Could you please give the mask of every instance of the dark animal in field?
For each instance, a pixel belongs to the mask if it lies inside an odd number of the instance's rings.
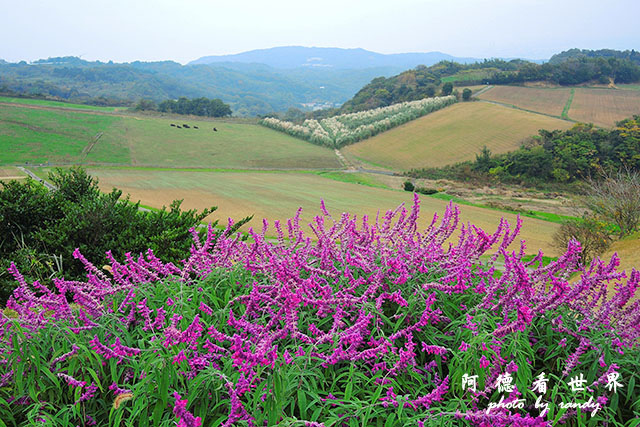
[[[199,127],[197,126],[193,126],[194,129],[199,129]]]
[[[175,127],[176,125],[172,123],[173,124],[170,124],[171,127]]]
[[[189,128],[191,127],[187,124],[183,124],[183,127],[185,128]]]
[[[217,132],[217,127],[216,129],[214,126],[213,131]]]
[[[182,127],[179,125],[177,125],[177,128],[181,129]]]

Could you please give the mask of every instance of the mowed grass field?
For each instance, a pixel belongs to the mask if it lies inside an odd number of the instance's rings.
[[[621,259],[619,270],[626,270],[628,275],[630,273],[632,268],[640,270],[640,235],[636,235],[620,240],[614,242],[611,247],[602,257],[602,259],[609,260],[611,256],[616,252]]]
[[[341,166],[333,151],[258,125],[234,120],[214,121],[182,117],[178,119],[145,116],[137,117],[103,113],[56,109],[15,104],[0,104],[0,165],[35,163],[69,164],[73,163],[153,166],[162,167],[233,168],[279,168],[284,169],[307,168],[332,169]],[[171,127],[170,123],[188,123],[201,129],[181,129]]]
[[[479,95],[480,99],[508,104],[525,109],[555,116],[561,116],[565,107],[569,106],[567,113],[569,119],[592,124],[603,127],[613,127],[616,122],[640,113],[640,91],[637,85],[621,85],[618,89],[608,88],[548,88],[505,86],[496,86]],[[572,89],[574,94],[570,104],[568,104]]]
[[[42,163],[47,162],[68,163],[82,160],[82,151],[99,133],[104,132],[122,119],[116,116],[92,114],[86,114],[73,111],[33,108],[6,105],[0,105],[0,164],[28,163]]]
[[[415,168],[442,166],[468,160],[473,160],[483,146],[487,146],[493,153],[502,153],[517,149],[525,138],[537,134],[539,129],[566,129],[572,126],[570,122],[542,115],[484,102],[468,102],[453,105],[420,118],[361,142],[345,147],[342,151],[348,156],[354,156],[358,159],[398,171],[404,171]]]
[[[22,98],[0,96],[0,103],[21,104],[47,107],[60,108],[75,109],[97,111],[112,112],[126,109],[126,107],[108,107],[88,105],[46,100]]]
[[[570,88],[537,88],[510,86],[495,86],[478,96],[479,99],[493,101],[512,105],[524,109],[560,117],[565,106],[569,98],[570,92]]]
[[[255,216],[249,225],[260,231],[264,217],[272,224],[277,219],[283,221],[293,216],[299,207],[303,207],[302,224],[308,224],[314,216],[320,214],[320,200],[324,199],[328,209],[336,220],[343,211],[374,218],[378,212],[384,213],[389,209],[394,209],[402,203],[412,206],[413,193],[383,189],[332,180],[315,173],[287,172],[210,172],[123,170],[107,168],[89,169],[89,173],[99,179],[101,188],[106,192],[116,187],[131,195],[133,201],[140,200],[142,204],[158,208],[169,205],[173,199],[184,199],[183,208],[202,208],[218,205],[218,209],[210,218],[226,223],[227,218],[239,219],[249,215]],[[528,249],[535,253],[539,248],[548,254],[556,254],[550,243],[550,237],[557,228],[557,224],[524,217],[523,238],[528,241]],[[469,206],[461,206],[462,218],[488,231],[494,231],[502,215],[515,225],[515,215],[505,214],[492,210]],[[421,195],[421,214],[420,225],[426,228],[435,212],[442,214],[448,202]],[[272,228],[270,235],[275,235]]]
[[[485,79],[491,76],[494,72],[500,71],[496,68],[486,68],[488,69],[463,70],[453,75],[443,77],[441,80],[444,83],[448,82],[457,83],[468,81],[476,81]]]
[[[274,168],[278,169],[305,168],[337,168],[341,166],[334,152],[329,148],[317,146],[277,131],[256,124],[238,123],[227,121],[194,120],[187,118],[177,119],[147,117],[143,118],[126,118],[115,125],[111,132],[117,133],[129,152],[132,165],[179,167],[236,168]],[[170,123],[196,125],[199,129],[180,129],[170,126]],[[107,149],[109,145],[97,144],[95,148],[95,154],[100,157],[104,157],[102,150]],[[214,126],[218,131],[213,131]]]
[[[640,115],[640,91],[636,90],[630,90],[595,88],[591,89],[585,88],[576,88],[574,98],[568,113],[570,118],[576,120],[583,122],[592,123],[599,126],[608,127],[614,127],[616,122],[635,115]]]

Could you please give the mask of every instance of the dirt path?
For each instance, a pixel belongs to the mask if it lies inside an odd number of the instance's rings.
[[[20,166],[16,167],[25,173],[35,180],[42,183],[50,190],[56,190],[57,188],[56,186],[43,179],[42,179],[35,174],[31,171],[30,170]]]
[[[347,171],[352,172],[358,171],[355,165],[348,161],[340,151],[339,149],[335,149],[334,151],[340,162],[343,166],[347,168]]]
[[[473,94],[472,93],[472,97],[476,97],[493,88],[495,86],[491,85],[489,85],[484,88]]]

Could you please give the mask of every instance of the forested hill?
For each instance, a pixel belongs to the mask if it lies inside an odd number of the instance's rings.
[[[390,105],[395,103],[420,99],[434,96],[441,93],[445,82],[449,82],[453,85],[463,82],[478,83],[484,83],[486,79],[495,73],[503,71],[516,72],[525,64],[534,64],[527,61],[517,59],[509,61],[497,59],[468,64],[462,64],[450,61],[443,61],[428,67],[422,65],[389,78],[381,77],[375,79],[365,86],[350,100],[343,105],[341,112],[353,112]],[[445,88],[445,96],[448,90]]]
[[[635,49],[630,50],[620,51],[610,49],[590,50],[574,48],[554,55],[547,61],[551,64],[557,64],[568,60],[575,59],[573,60],[584,58],[602,58],[606,59],[610,58],[623,59],[628,60],[640,66],[640,52],[633,50]]]
[[[184,66],[173,61],[118,63],[90,62],[74,57],[62,57],[36,61],[32,63],[0,63],[0,93],[20,94],[102,105],[132,105],[142,98],[158,103],[168,99],[205,97],[218,98],[230,105],[235,115],[250,116],[285,110],[291,107],[314,106],[334,107],[340,105],[351,97],[364,85],[379,76],[389,76],[401,72],[400,68],[387,67],[347,70],[315,68],[280,70],[261,64],[224,63],[211,65],[194,65]]]
[[[464,64],[448,61],[443,61],[430,67],[420,66],[388,78],[380,77],[365,86],[350,100],[346,102],[340,110],[341,113],[360,111],[439,94],[448,95],[447,83],[456,86],[480,84],[522,84],[527,82],[542,81],[562,85],[576,85],[588,83],[606,84],[613,83],[631,83],[640,81],[640,54],[634,50],[628,51],[603,50],[595,51],[573,49],[553,56],[549,63],[539,64],[524,60],[514,60],[508,61],[497,59],[468,64]]]

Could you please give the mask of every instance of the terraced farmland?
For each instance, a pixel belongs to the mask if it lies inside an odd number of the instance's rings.
[[[542,115],[484,102],[458,103],[457,104],[418,119],[359,143],[344,148],[343,152],[347,156],[353,156],[357,159],[394,170],[405,171],[414,168],[435,167],[473,159],[485,145],[494,153],[506,152],[518,148],[524,138],[537,134],[539,129],[566,129],[572,126],[570,122]]]

